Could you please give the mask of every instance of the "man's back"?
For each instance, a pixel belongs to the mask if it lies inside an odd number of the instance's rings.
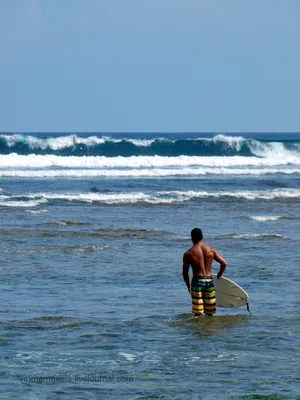
[[[189,265],[191,265],[193,270],[193,276],[211,276],[212,272],[212,263],[214,259],[215,254],[215,250],[209,246],[201,242],[198,242],[191,248],[186,252],[184,256]]]

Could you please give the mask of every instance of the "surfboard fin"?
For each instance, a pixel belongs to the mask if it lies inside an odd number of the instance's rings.
[[[252,317],[252,313],[250,311],[248,301],[246,305],[247,306],[247,310],[250,314]]]

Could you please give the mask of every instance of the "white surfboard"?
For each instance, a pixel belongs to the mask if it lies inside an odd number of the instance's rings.
[[[218,281],[216,274],[212,274],[213,279],[215,287],[216,297],[216,303],[217,307],[232,308],[241,307],[247,305],[249,296],[246,291],[237,284],[231,280],[225,277],[221,277]]]
[[[217,276],[218,275],[213,273],[212,275],[215,287],[216,297],[216,306],[226,308],[234,308],[241,307],[247,305],[249,297],[246,291],[237,284],[231,280],[223,276],[218,281]],[[192,278],[190,275],[190,282]]]

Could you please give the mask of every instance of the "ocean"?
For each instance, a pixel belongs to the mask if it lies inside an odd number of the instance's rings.
[[[62,134],[2,133],[0,137],[0,205],[1,309],[0,314],[1,376],[0,399],[48,400],[53,399],[128,399],[139,400],[162,399],[273,399],[300,399],[300,318],[299,314],[300,244],[300,134],[208,134],[66,133]],[[197,226],[203,230],[205,242],[216,248],[227,261],[226,275],[248,291],[251,316],[245,307],[233,309],[218,308],[215,317],[194,318],[191,312],[191,301],[182,277],[182,255],[191,246],[190,231]],[[213,271],[218,272],[218,264],[214,262]]]

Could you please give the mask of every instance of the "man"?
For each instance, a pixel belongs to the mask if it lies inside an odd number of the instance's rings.
[[[218,280],[224,274],[226,267],[226,262],[215,249],[203,243],[202,244],[203,235],[201,229],[196,228],[191,231],[191,238],[194,245],[183,255],[183,278],[192,297],[192,311],[197,317],[204,314],[211,316],[216,312],[216,303],[214,285],[212,277],[212,264],[214,260],[220,263],[220,269],[217,275]],[[190,285],[188,272],[191,265],[193,272],[193,277]]]

